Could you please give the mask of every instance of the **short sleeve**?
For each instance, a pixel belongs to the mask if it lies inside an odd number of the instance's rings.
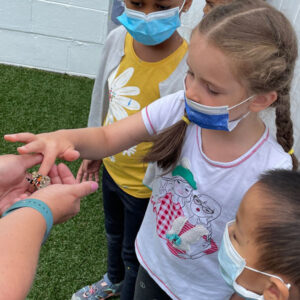
[[[156,134],[178,122],[184,114],[184,95],[182,90],[173,94],[163,97],[159,99],[147,106],[142,110],[142,116],[145,126],[147,130],[150,135]]]

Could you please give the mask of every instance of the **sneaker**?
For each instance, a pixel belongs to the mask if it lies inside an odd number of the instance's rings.
[[[81,289],[72,295],[72,296],[71,300],[102,300],[107,299],[111,297],[120,295],[121,290],[123,281],[117,284],[113,284],[109,279],[107,273],[106,273],[103,278],[99,281],[89,286],[86,286]]]

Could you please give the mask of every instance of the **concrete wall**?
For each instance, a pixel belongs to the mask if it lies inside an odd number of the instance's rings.
[[[109,0],[0,0],[0,63],[10,64],[90,77],[94,77],[96,73],[107,31],[107,21]],[[292,113],[295,130],[295,147],[296,153],[300,158],[300,120],[299,116],[300,106],[300,62],[298,59],[292,91]],[[286,14],[295,28],[300,41],[300,0],[295,0],[266,0]],[[203,15],[202,9],[206,0],[194,0],[190,11],[182,16],[182,26],[179,31],[188,40],[192,28],[199,22]],[[274,115],[267,113],[264,117],[275,133]]]
[[[109,5],[109,0],[0,0],[0,63],[31,67],[47,70],[91,77],[95,76],[103,44],[105,40],[107,31],[107,13]],[[199,0],[194,3],[193,9],[197,11],[196,15],[186,14],[183,18],[184,25],[181,31],[186,36],[188,36],[193,24],[201,19],[204,0]]]
[[[93,77],[96,72],[97,66],[101,53],[101,48],[104,42],[106,35],[108,0],[0,0],[0,63],[33,67],[52,71]]]

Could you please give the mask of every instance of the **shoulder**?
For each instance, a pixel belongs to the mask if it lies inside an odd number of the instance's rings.
[[[184,101],[183,92],[182,90],[167,96],[160,98],[149,105],[142,110],[142,115],[144,123],[147,129],[150,134],[154,134],[158,132],[171,126],[181,119],[184,113]]]
[[[292,160],[290,155],[286,152],[284,150],[281,145],[277,142],[273,135],[269,134],[268,139],[267,137],[265,148],[264,146],[264,151],[267,152],[268,156],[268,161],[270,165],[270,167],[275,169],[279,168],[288,169],[292,169]]]
[[[124,46],[124,43],[127,31],[126,30],[123,26],[118,26],[118,27],[111,31],[108,35],[106,39],[105,45],[118,44]],[[110,50],[112,50],[111,48]]]

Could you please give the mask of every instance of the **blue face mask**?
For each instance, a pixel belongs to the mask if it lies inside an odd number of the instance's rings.
[[[184,1],[180,9],[178,7],[170,9],[147,14],[126,8],[123,14],[117,18],[118,20],[126,29],[135,40],[145,45],[157,45],[161,43],[170,38],[177,28],[181,25],[180,18],[179,14],[184,5],[186,0]]]
[[[246,261],[239,254],[235,249],[230,240],[228,228],[234,221],[232,221],[227,223],[224,233],[223,238],[218,254],[218,258],[220,266],[221,273],[223,278],[229,286],[233,287],[234,290],[242,297],[248,300],[264,300],[264,296],[255,293],[246,289],[237,283],[236,280],[238,278],[245,268],[258,273],[271,277],[277,278],[284,283],[284,282],[280,277],[254,269],[250,267],[246,266]],[[286,284],[287,288],[290,289],[290,284]]]
[[[248,116],[249,112],[248,112],[238,119],[229,121],[229,111],[234,108],[235,108],[252,99],[255,95],[249,97],[243,101],[229,108],[228,106],[209,106],[203,105],[187,98],[186,95],[186,89],[185,78],[184,80],[184,91],[185,107],[188,119],[202,128],[210,129],[215,130],[232,131],[239,123],[243,119]]]
[[[188,119],[202,128],[227,131],[232,131],[238,124],[241,120],[248,116],[249,112],[248,112],[240,118],[236,120],[229,121],[229,111],[234,108],[250,100],[254,96],[254,94],[240,103],[229,108],[228,106],[218,106],[216,107],[203,105],[189,99],[185,97],[185,107]]]

